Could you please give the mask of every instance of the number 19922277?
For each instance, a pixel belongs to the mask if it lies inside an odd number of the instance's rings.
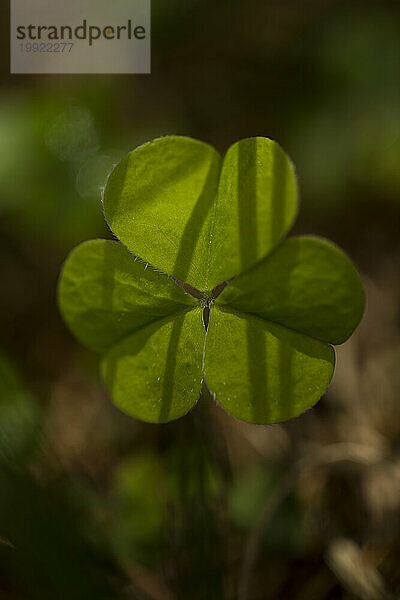
[[[43,42],[39,43],[21,43],[20,46],[21,52],[51,52],[58,53],[71,52],[71,51],[75,43],[58,43]]]

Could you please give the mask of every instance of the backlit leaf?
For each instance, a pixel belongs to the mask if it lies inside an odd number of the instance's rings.
[[[338,248],[325,240],[309,237],[299,237],[286,240],[266,259],[231,283],[216,301],[247,313],[251,313],[326,342],[337,344],[344,342],[353,332],[361,319],[365,304],[364,292],[358,273],[349,258]]]
[[[215,307],[211,314],[206,344],[205,361],[205,375],[208,386],[216,396],[216,400],[230,413],[241,420],[258,424],[275,423],[289,419],[312,407],[320,398],[329,384],[333,373],[335,358],[334,351],[331,346],[285,328],[250,315],[222,311]]]
[[[59,301],[62,313],[69,327],[82,342],[93,350],[103,352],[129,334],[149,323],[197,304],[195,300],[187,294],[165,275],[154,271],[135,259],[123,245],[117,242],[102,240],[93,240],[84,243],[73,250],[66,262],[61,276],[59,290]]]
[[[121,161],[111,174],[104,192],[104,209],[109,225],[118,238],[133,252],[156,267],[202,290],[207,291],[251,266],[273,249],[291,226],[297,211],[297,187],[293,166],[281,148],[274,142],[266,138],[249,138],[236,143],[229,149],[221,166],[220,155],[208,145],[188,138],[171,136],[159,139],[138,148]]]
[[[107,387],[116,405],[127,413],[148,422],[166,422],[179,418],[188,412],[198,400],[203,381],[202,362],[205,333],[202,322],[200,309],[195,309],[149,325],[141,329],[113,347],[105,356],[102,362],[102,372]]]
[[[293,165],[279,145],[269,139],[261,137],[255,137],[242,140],[230,147],[224,160],[216,205],[212,238],[210,268],[210,283],[214,286],[244,271],[269,253],[281,240],[293,223],[297,212],[297,185]]]
[[[159,139],[138,148],[121,161],[110,175],[104,194],[104,209],[106,218],[113,232],[130,250],[157,268],[200,289],[207,289],[207,262],[210,221],[216,196],[220,169],[220,156],[211,146],[189,138],[172,136]]]

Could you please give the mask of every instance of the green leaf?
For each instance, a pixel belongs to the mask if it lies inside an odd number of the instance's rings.
[[[362,318],[365,306],[365,298],[363,288],[358,273],[349,258],[338,248],[325,240],[309,237],[297,237],[285,241],[266,259],[230,284],[217,301],[246,313],[251,313],[322,341],[337,344],[344,342],[353,332]]]
[[[205,333],[201,317],[201,309],[198,308],[146,326],[113,347],[105,356],[102,362],[102,373],[107,387],[116,405],[129,414],[148,422],[158,423],[171,421],[184,415],[194,406],[199,397],[203,381],[202,362]]]
[[[61,276],[59,288],[59,302],[62,314],[69,327],[81,342],[95,351],[104,352],[121,339],[153,321],[183,310],[190,306],[198,305],[196,301],[188,295],[169,278],[162,273],[158,273],[137,260],[122,244],[112,241],[95,240],[86,242],[74,249],[65,263]]]
[[[110,227],[119,239],[133,252],[159,269],[203,290],[207,288],[206,276],[210,219],[217,191],[220,168],[220,156],[211,146],[189,138],[172,136],[155,140],[136,149],[120,162],[110,175],[103,197],[105,215]]]
[[[149,422],[167,422],[186,414],[198,400],[205,368],[207,382],[221,404],[236,417],[252,423],[272,423],[288,419],[315,405],[329,384],[334,368],[335,354],[329,343],[341,343],[349,337],[362,317],[365,300],[360,278],[348,257],[329,242],[313,238],[296,238],[281,243],[297,213],[297,187],[294,167],[282,149],[273,141],[260,137],[244,139],[230,147],[223,161],[213,147],[189,138],[173,136],[152,141],[130,153],[111,173],[103,196],[104,210],[110,226],[122,243],[95,240],[78,247],[66,262],[61,278],[59,296],[61,310],[72,331],[88,346],[103,353],[102,373],[114,402],[125,412]],[[211,317],[205,348],[201,312],[208,298]],[[199,299],[198,303],[175,284],[182,282]],[[159,272],[145,268],[137,257],[151,263]],[[230,280],[220,296],[215,292]]]
[[[229,148],[223,163],[214,220],[210,269],[210,280],[214,286],[244,271],[268,254],[280,241],[290,228],[297,214],[297,186],[294,168],[287,156],[277,143],[264,137],[255,137],[242,140]]]
[[[294,169],[284,152],[275,142],[266,138],[248,138],[237,143],[229,149],[221,167],[220,157],[214,149],[203,143],[184,137],[165,137],[140,147],[119,163],[110,176],[104,192],[104,209],[109,225],[118,238],[133,252],[156,267],[204,291],[209,291],[218,284],[248,268],[271,251],[291,226],[297,210],[297,190]]]
[[[329,384],[334,370],[335,357],[333,347],[276,324],[268,322],[254,316],[224,311],[214,307],[212,311],[207,335],[205,357],[205,375],[208,386],[216,396],[217,401],[230,413],[241,420],[251,423],[262,424],[280,422],[291,418],[310,408],[318,401]]]

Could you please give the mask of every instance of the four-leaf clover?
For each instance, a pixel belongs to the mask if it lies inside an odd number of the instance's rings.
[[[108,180],[103,197],[104,215],[118,241],[95,240],[84,243],[71,252],[62,272],[59,289],[60,308],[69,327],[86,346],[103,354],[101,366],[104,381],[115,403],[126,412],[147,422],[166,422],[183,416],[197,403],[204,380],[220,404],[235,417],[251,423],[272,423],[286,420],[315,405],[328,386],[334,370],[335,354],[331,344],[341,344],[351,335],[363,315],[365,301],[362,285],[352,262],[341,250],[324,240],[311,237],[297,237],[282,241],[295,219],[297,208],[297,186],[294,168],[284,151],[273,141],[260,137],[245,139],[231,146],[223,160],[211,146],[189,138],[175,136],[158,139],[134,150],[115,167]]]

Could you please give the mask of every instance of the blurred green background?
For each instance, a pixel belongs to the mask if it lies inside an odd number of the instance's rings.
[[[159,600],[235,599],[240,600],[379,600],[400,597],[400,3],[396,1],[280,0],[217,0],[153,0],[152,74],[143,76],[10,76],[9,72],[9,3],[3,0],[0,9],[1,50],[0,155],[0,598],[8,600],[120,599]],[[206,398],[185,418],[171,425],[146,425],[124,415],[112,405],[99,378],[97,358],[78,344],[65,328],[56,306],[56,287],[60,267],[70,249],[78,242],[92,237],[108,237],[100,209],[100,190],[112,165],[137,145],[164,134],[184,134],[207,141],[223,152],[238,139],[256,134],[278,140],[297,165],[302,205],[295,232],[325,235],[346,249],[359,267],[367,290],[368,311],[356,335],[337,351],[338,364],[334,380],[321,402],[312,410],[283,425],[264,427],[243,425]]]

